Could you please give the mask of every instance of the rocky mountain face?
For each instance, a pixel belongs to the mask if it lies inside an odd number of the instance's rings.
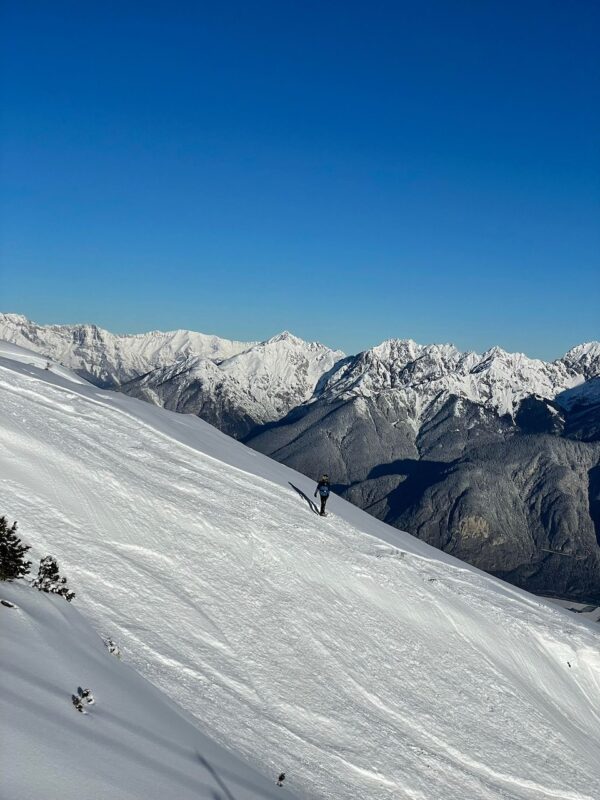
[[[557,362],[545,363],[495,348],[481,356],[438,345],[422,347],[410,341],[390,341],[344,362],[325,379],[318,397],[294,410],[276,425],[253,432],[247,444],[315,478],[325,468],[334,478],[336,491],[374,515],[481,568],[534,591],[600,603],[600,377],[600,347],[596,344],[579,346]]]
[[[396,526],[409,529],[418,537],[485,570],[535,592],[600,601],[600,551],[597,538],[598,519],[590,500],[599,487],[595,474],[600,458],[600,445],[591,446],[543,434],[536,436],[516,436],[506,440],[469,448],[463,456],[451,462],[418,462],[420,468],[426,470],[427,481],[416,486],[410,469],[406,479],[413,485],[400,484],[395,493],[386,498],[385,516]]]
[[[534,395],[552,399],[561,391],[573,387],[592,374],[600,365],[600,353],[592,346],[582,346],[581,352],[571,351],[563,359],[549,363],[519,354],[509,354],[496,346],[482,355],[471,352],[462,353],[451,345],[435,345],[421,346],[411,340],[389,340],[348,360],[329,376],[322,388],[321,396],[331,399],[355,396],[371,397],[380,393],[394,391],[416,427],[451,396],[459,397],[494,410],[499,414],[513,414],[522,398]]]
[[[236,438],[241,438],[257,427],[281,419],[293,408],[311,398],[318,382],[344,355],[317,343],[309,343],[285,332],[264,342],[259,343],[232,357],[218,362],[192,355],[166,367],[160,367],[123,385],[121,389],[128,394],[180,412],[195,414]]]
[[[481,355],[446,345],[420,345],[411,340],[390,340],[350,358],[317,343],[307,343],[286,332],[261,343],[238,343],[186,331],[117,337],[93,326],[38,326],[17,315],[0,315],[0,337],[61,361],[92,381],[179,412],[195,414],[254,448],[316,479],[324,469],[332,476],[336,491],[365,510],[479,567],[539,593],[600,603],[600,343],[578,345],[557,361],[545,362],[494,348]]]

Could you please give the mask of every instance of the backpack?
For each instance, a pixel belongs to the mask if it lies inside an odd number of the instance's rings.
[[[321,497],[327,497],[330,493],[330,488],[329,484],[321,484],[319,487],[319,493]]]

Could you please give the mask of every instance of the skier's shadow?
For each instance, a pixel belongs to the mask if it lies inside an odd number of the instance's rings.
[[[319,510],[317,506],[303,491],[289,481],[289,484],[308,504],[311,511],[319,516]]]

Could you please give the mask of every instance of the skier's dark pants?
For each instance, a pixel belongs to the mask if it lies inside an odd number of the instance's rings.
[[[320,496],[321,504],[320,513],[322,516],[325,512],[325,508],[328,497],[326,496]]]

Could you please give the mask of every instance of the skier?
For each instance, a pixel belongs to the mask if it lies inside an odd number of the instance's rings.
[[[321,478],[317,485],[314,495],[316,497],[318,492],[320,496],[321,504],[320,512],[319,512],[321,516],[326,516],[325,508],[328,497],[330,493],[330,484],[328,475],[324,473]]]
[[[285,774],[283,771],[279,776],[277,781],[277,785],[279,786],[283,786],[283,782],[285,779]]]

